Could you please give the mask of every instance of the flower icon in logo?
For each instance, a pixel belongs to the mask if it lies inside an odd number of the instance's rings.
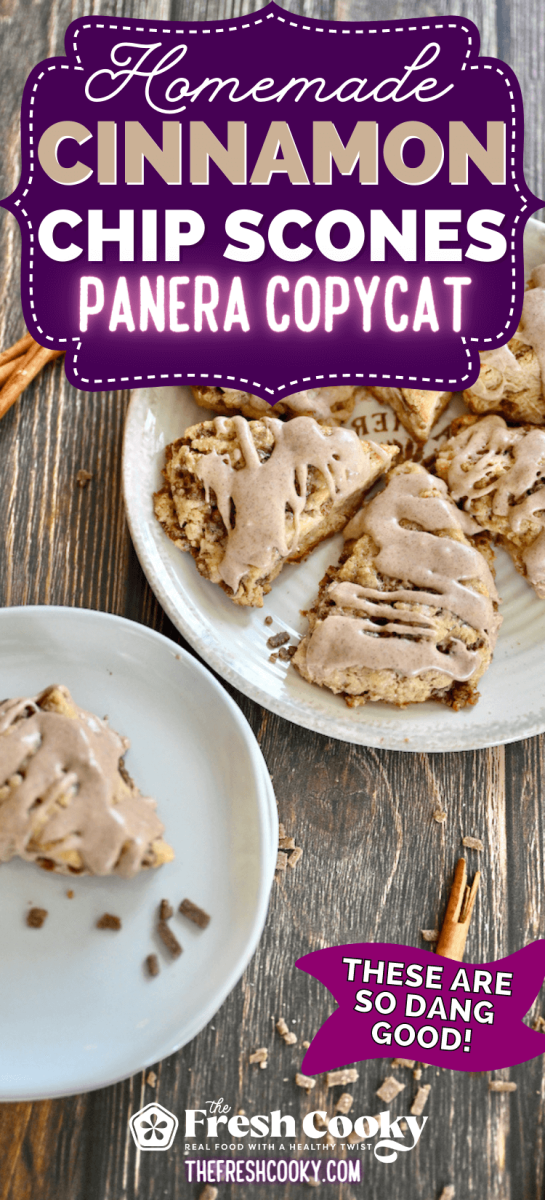
[[[166,1150],[171,1147],[178,1127],[178,1118],[168,1110],[157,1103],[150,1103],[131,1117],[129,1123],[134,1142],[140,1150]]]

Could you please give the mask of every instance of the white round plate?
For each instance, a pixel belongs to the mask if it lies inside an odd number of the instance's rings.
[[[143,792],[156,798],[167,841],[175,848],[175,861],[131,879],[54,876],[18,859],[0,866],[0,1010],[2,1014],[0,1101],[38,1099],[82,1092],[111,1084],[167,1056],[189,1041],[207,1024],[237,982],[256,947],[265,919],[276,859],[278,826],[274,794],[259,747],[241,711],[209,672],[173,642],[143,626],[108,614],[68,608],[29,607],[0,609],[0,665],[2,697],[32,695],[53,682],[65,683],[81,706],[109,719],[112,727],[132,740],[126,766]],[[155,930],[159,902],[167,897],[176,908],[185,896],[211,914],[210,926],[202,931],[176,913],[170,925],[184,948],[180,959],[170,959]],[[41,930],[28,928],[24,917],[30,905],[46,908],[49,914]],[[105,911],[121,916],[121,932],[98,931],[96,921]],[[148,978],[143,966],[147,954],[156,952],[162,968],[158,978]]]
[[[134,391],[126,420],[124,451],[124,493],[129,526],[140,562],[154,592],[175,625],[212,668],[260,704],[299,725],[348,742],[407,751],[459,751],[506,742],[537,734],[545,729],[545,700],[543,688],[545,665],[545,603],[538,599],[502,551],[497,552],[496,570],[503,620],[493,664],[480,683],[481,698],[476,707],[456,712],[433,701],[400,710],[385,704],[371,704],[350,710],[341,698],[302,679],[294,668],[279,660],[271,664],[266,642],[271,633],[285,630],[297,641],[307,626],[300,610],[310,607],[325,569],[336,560],[343,540],[339,536],[322,544],[304,563],[285,566],[261,609],[246,610],[234,605],[220,588],[200,576],[190,555],[181,553],[164,533],[153,515],[152,493],[160,487],[165,445],[179,437],[188,426],[213,416],[195,405],[189,389],[169,387]],[[406,442],[408,438],[392,410],[367,395],[358,402],[351,421],[362,437]],[[545,259],[545,225],[531,218],[525,230],[525,265],[527,273]],[[439,423],[439,434],[457,412],[465,411],[463,401],[457,396]],[[263,623],[268,613],[274,618],[272,628]]]

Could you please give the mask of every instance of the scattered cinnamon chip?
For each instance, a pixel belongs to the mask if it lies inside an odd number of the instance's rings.
[[[145,961],[148,974],[152,977],[157,976],[160,972],[160,968],[158,959],[156,954],[151,954],[146,957]]]
[[[384,1081],[376,1093],[384,1103],[388,1104],[403,1090],[406,1085],[402,1084],[394,1076],[389,1076]]]
[[[283,1038],[289,1031],[288,1025],[283,1017],[280,1017],[276,1023],[276,1030],[281,1037]]]
[[[150,1087],[155,1088],[157,1081],[157,1076],[155,1072],[151,1071],[147,1074],[146,1082]]]
[[[269,649],[273,650],[282,646],[290,640],[290,635],[286,632],[280,632],[274,635],[273,635],[267,639],[267,645]]]
[[[295,1033],[289,1030],[284,1036],[283,1041],[288,1045],[294,1045],[297,1041],[297,1037]]]
[[[306,1041],[303,1041],[302,1045],[304,1049],[308,1049],[310,1046],[310,1042],[305,1040]]]
[[[160,905],[159,912],[159,916],[161,920],[169,920],[174,915],[174,910],[172,906],[168,900],[162,898]]]
[[[277,854],[276,870],[284,871],[287,867],[288,857],[285,852],[280,850]]]
[[[163,920],[159,920],[157,927],[157,931],[162,940],[172,957],[177,958],[182,952],[182,947],[175,936],[167,922]]]
[[[249,1064],[260,1064],[266,1061],[268,1057],[268,1049],[265,1047],[261,1047],[249,1056]]]
[[[433,819],[438,823],[444,823],[447,818],[447,811],[440,809],[435,809],[432,815]]]
[[[29,927],[34,928],[41,928],[43,925],[48,915],[48,911],[41,908],[33,907],[27,912],[26,922]]]
[[[108,929],[118,931],[121,929],[122,925],[121,919],[117,916],[109,913],[104,913],[97,921],[95,926],[99,929]]]
[[[303,1088],[309,1092],[314,1088],[316,1084],[316,1080],[310,1077],[298,1072],[295,1076],[295,1082],[297,1086]]]
[[[216,1200],[218,1194],[218,1190],[216,1187],[209,1184],[206,1184],[203,1190],[199,1194],[198,1200]]]
[[[542,1016],[538,1015],[532,1025],[533,1029],[540,1032],[545,1032],[545,1020]]]
[[[290,850],[295,849],[295,842],[294,838],[285,836],[283,837],[279,837],[279,849],[286,850]]]
[[[286,833],[284,824],[281,822],[279,822],[279,840],[285,837],[286,837]]]
[[[353,1096],[347,1092],[343,1092],[339,1098],[335,1106],[335,1111],[345,1115],[349,1113],[353,1104]]]
[[[426,1105],[431,1087],[431,1085],[427,1084],[419,1087],[417,1093],[410,1110],[411,1114],[416,1115],[421,1115]]]
[[[264,618],[264,624],[268,626],[272,625],[273,621],[273,617],[269,615]]]
[[[395,1058],[392,1063],[392,1067],[402,1067],[410,1069],[414,1069],[416,1060],[409,1060],[401,1058]]]
[[[283,661],[288,661],[292,658],[296,651],[297,647],[296,645],[284,646],[278,651],[278,658]]]
[[[477,851],[482,851],[484,848],[484,843],[480,839],[473,837],[467,836],[462,838],[462,844],[467,847],[473,849]]]
[[[439,940],[440,931],[436,929],[425,929],[421,930],[421,935],[425,941],[430,942],[435,942]]]
[[[421,1079],[422,1075],[422,1069],[419,1067],[414,1070],[413,1071],[413,1078],[417,1081]]]
[[[328,1072],[326,1076],[327,1089],[340,1085],[344,1086],[347,1084],[352,1083],[358,1080],[359,1074],[356,1069],[351,1068],[349,1069],[344,1069]]]
[[[359,1135],[354,1131],[352,1131],[347,1138],[347,1142],[352,1145],[357,1145],[367,1140],[366,1136]]]
[[[76,476],[77,484],[80,488],[85,488],[89,482],[93,477],[93,473],[88,471],[85,469],[79,469]]]
[[[269,657],[268,661],[274,663],[276,662],[278,658],[278,654],[277,653],[273,653],[269,655]]]
[[[296,846],[289,856],[288,859],[288,866],[292,869],[296,867],[296,866],[303,854],[303,849]]]
[[[308,1178],[307,1182],[308,1186],[314,1187],[321,1186],[321,1184],[319,1180],[318,1180],[313,1176]]]
[[[200,928],[205,929],[210,922],[211,918],[204,910],[186,898],[179,904],[179,912],[184,916],[190,920]]]
[[[72,889],[68,889],[66,893],[67,898],[71,898],[70,899],[74,898],[74,892]]]
[[[513,1092],[517,1090],[517,1085],[515,1082],[499,1080],[493,1080],[489,1082],[489,1091],[501,1093]]]
[[[440,1195],[439,1200],[454,1200],[455,1194],[455,1189],[454,1185],[447,1185],[443,1190]]]

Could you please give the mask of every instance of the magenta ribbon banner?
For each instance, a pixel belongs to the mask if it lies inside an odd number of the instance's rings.
[[[16,191],[2,203],[16,216],[23,236],[21,296],[28,328],[40,343],[66,351],[66,373],[83,390],[178,383],[220,385],[258,392],[272,403],[299,388],[345,383],[449,389],[469,386],[479,374],[479,350],[504,344],[516,330],[524,295],[522,234],[527,216],[541,203],[526,187],[523,172],[523,108],[517,79],[505,63],[479,57],[479,33],[473,22],[458,17],[369,22],[325,22],[293,14],[273,4],[249,15],[224,21],[180,22],[82,16],[66,32],[66,55],[36,65],[26,84],[22,107],[22,175]]]
[[[486,1071],[509,1067],[545,1053],[545,1036],[529,1028],[522,1019],[534,1002],[545,978],[545,940],[536,941],[504,959],[484,964],[459,963],[423,950],[387,943],[354,943],[313,952],[297,961],[296,966],[324,984],[340,1005],[315,1035],[303,1061],[302,1070],[313,1075],[357,1061],[394,1056],[420,1060],[439,1067],[469,1071]]]

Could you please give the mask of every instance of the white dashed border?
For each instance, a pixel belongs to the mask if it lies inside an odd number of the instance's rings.
[[[296,21],[281,15],[276,5],[272,5],[273,10],[262,16],[232,26],[216,23],[212,27],[182,28],[160,23],[154,26],[105,21],[84,21],[74,29],[72,47],[77,64],[54,62],[41,71],[32,87],[29,116],[30,173],[21,199],[26,197],[33,182],[35,161],[33,143],[34,109],[39,83],[47,73],[56,69],[84,71],[78,48],[78,38],[81,31],[92,28],[123,32],[152,34],[157,33],[174,36],[234,32],[250,29],[272,19],[289,27],[318,34],[365,35],[429,31],[446,29],[458,29],[467,34],[467,49],[461,70],[465,71],[472,52],[473,39],[467,26],[456,22],[442,21],[416,25],[345,28],[314,22],[311,26],[304,23],[305,18]],[[392,375],[367,372],[308,376],[273,388],[265,387],[259,382],[231,375],[187,371],[183,373],[153,374],[132,377],[134,383],[169,381],[185,379],[212,381],[242,384],[257,388],[271,396],[277,393],[289,394],[289,389],[312,383],[325,385],[324,380],[357,379],[392,383]],[[421,377],[421,383],[459,385],[468,381],[473,363],[472,351],[467,342],[499,342],[509,328],[514,311],[516,296],[516,275],[515,236],[517,225],[529,205],[516,181],[515,158],[515,119],[511,117],[511,177],[521,203],[521,211],[514,219],[510,237],[512,288],[508,321],[496,337],[461,339],[467,358],[467,373],[458,381]],[[79,336],[56,339],[45,333],[36,316],[33,297],[34,267],[34,236],[32,220],[19,198],[13,205],[19,208],[29,228],[29,272],[28,279],[31,314],[35,329],[46,342],[75,343],[71,364],[75,376],[83,384],[131,384],[131,377],[92,379],[80,376],[76,364],[83,341]],[[511,114],[515,113],[515,99],[506,71],[490,63],[479,62],[468,66],[470,70],[495,70],[503,78],[508,90],[511,103]],[[395,375],[394,380],[398,385],[418,382],[418,378]]]

